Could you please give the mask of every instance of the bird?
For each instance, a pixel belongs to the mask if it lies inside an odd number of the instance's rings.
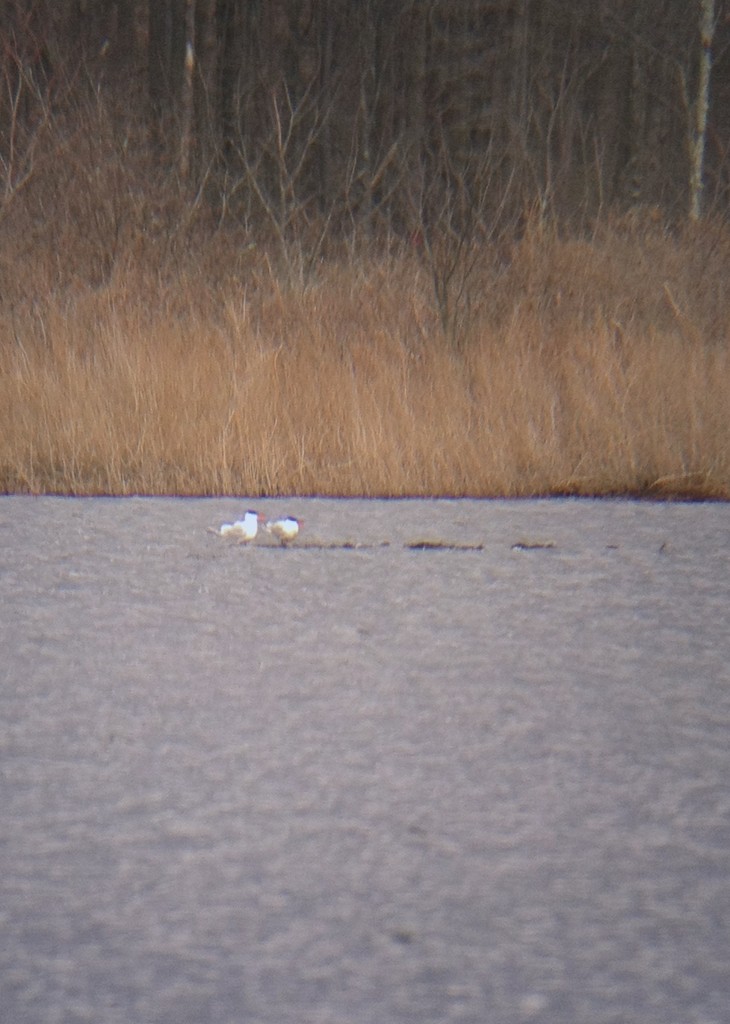
[[[288,516],[283,518],[269,521],[265,523],[265,530],[277,538],[282,546],[286,546],[294,540],[298,535],[302,521],[292,516]]]
[[[252,510],[248,510],[242,520],[237,520],[231,524],[223,524],[220,528],[220,536],[228,536],[236,539],[241,543],[248,543],[256,537],[259,523],[264,521],[264,517]]]

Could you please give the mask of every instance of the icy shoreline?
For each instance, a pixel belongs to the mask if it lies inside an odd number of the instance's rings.
[[[730,505],[603,501],[389,501],[178,499],[77,499],[0,497],[0,693],[4,836],[0,858],[0,987],[4,1015],[15,1024],[143,1021],[150,1024],[464,1022],[608,1024],[620,1018],[650,1024],[722,1024],[730,998],[725,955],[730,867],[730,639]],[[303,517],[307,528],[293,547],[232,545],[206,532],[248,508]]]

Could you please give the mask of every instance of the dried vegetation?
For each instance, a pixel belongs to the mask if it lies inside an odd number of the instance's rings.
[[[57,134],[44,165],[40,146],[33,175],[0,203],[0,491],[80,494],[213,494],[442,495],[631,494],[730,498],[730,229],[710,218],[697,225],[669,227],[655,209],[601,219],[570,235],[528,214],[517,236],[476,239],[455,263],[395,232],[326,244],[306,274],[292,274],[284,253],[242,223],[216,221],[204,196],[190,197],[129,159],[100,120],[92,137]]]

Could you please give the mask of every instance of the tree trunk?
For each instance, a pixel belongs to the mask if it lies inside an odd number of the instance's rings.
[[[704,160],[709,102],[710,79],[712,63],[712,46],[715,24],[715,0],[700,0],[700,60],[697,92],[694,104],[690,141],[690,220],[698,221],[702,212]]]
[[[153,114],[159,117],[167,107],[174,106],[179,97],[184,68],[185,38],[185,0],[150,0],[148,10],[148,57],[148,94]]]
[[[195,35],[196,5],[195,0],[186,0],[185,11],[185,48],[184,71],[181,94],[181,117],[179,170],[182,181],[187,181],[190,174],[192,141],[193,136],[194,94],[195,49]]]
[[[236,31],[235,0],[219,0],[216,10],[216,29],[218,61],[217,116],[219,128],[221,149],[224,157],[229,158],[234,148],[234,141],[240,126],[237,122],[236,114],[239,85],[241,46],[241,41]]]

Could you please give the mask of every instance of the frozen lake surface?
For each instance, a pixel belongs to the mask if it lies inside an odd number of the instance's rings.
[[[239,546],[206,531],[243,513],[248,500],[0,498],[0,756],[3,822],[0,843],[0,1018],[9,1024],[247,1024],[726,1024],[730,1019],[730,505],[601,501],[259,501],[259,511],[304,516],[303,547]],[[472,550],[407,547],[424,541],[473,545]]]

